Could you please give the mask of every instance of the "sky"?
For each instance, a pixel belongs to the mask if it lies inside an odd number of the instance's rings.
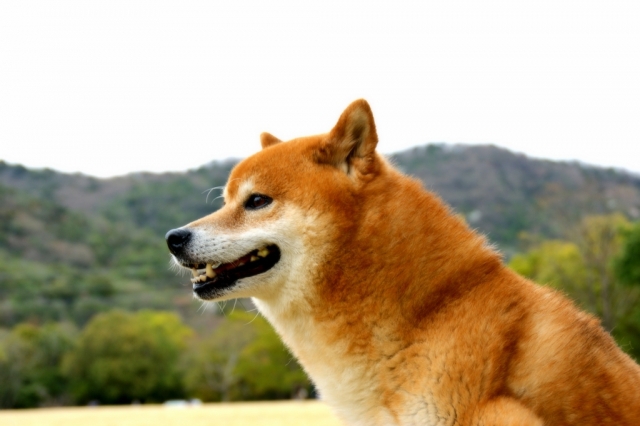
[[[172,1],[5,1],[0,2],[0,159],[13,164],[107,177],[140,171],[183,171],[219,159],[247,157],[259,149],[259,134],[266,130],[283,140],[330,131],[345,107],[355,99],[366,98],[374,111],[381,153],[390,153],[431,142],[491,144],[539,158],[573,161],[640,172],[640,1],[402,1]]]

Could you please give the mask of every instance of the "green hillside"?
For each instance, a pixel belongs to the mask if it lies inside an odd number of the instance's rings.
[[[33,170],[0,162],[0,287],[1,303],[0,326],[9,326],[25,320],[70,320],[81,325],[95,313],[117,307],[132,310],[150,308],[177,310],[192,323],[205,322],[184,283],[188,281],[169,269],[169,257],[163,238],[165,232],[216,210],[222,203],[218,196],[234,161],[212,163],[188,172],[158,174],[142,173],[109,179],[59,173],[49,170]],[[393,155],[391,159],[399,168],[423,181],[426,187],[435,191],[509,256],[522,247],[524,233],[534,239],[562,238],[570,227],[588,215],[618,212],[633,220],[640,216],[640,177],[625,172],[570,163],[536,160],[491,146],[453,146],[440,144],[420,147]]]

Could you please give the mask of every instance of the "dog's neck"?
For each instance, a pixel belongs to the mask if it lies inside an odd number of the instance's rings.
[[[425,190],[419,182],[404,176],[390,168],[383,168],[380,174],[364,188],[358,200],[361,204],[351,219],[357,223],[339,233],[326,264],[321,266],[321,279],[312,285],[320,308],[315,315],[320,318],[344,317],[344,312],[359,311],[366,305],[366,312],[354,312],[354,319],[366,317],[368,313],[375,315],[392,315],[404,318],[414,327],[488,278],[487,277],[504,268],[499,254],[489,247],[484,237],[474,232],[435,195]]]

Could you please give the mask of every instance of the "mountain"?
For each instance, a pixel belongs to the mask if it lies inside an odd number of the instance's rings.
[[[82,325],[96,312],[117,307],[125,309],[153,308],[178,310],[193,326],[207,327],[184,284],[187,280],[170,271],[164,237],[165,232],[214,211],[222,205],[218,196],[235,161],[216,162],[182,173],[138,173],[110,179],[100,179],[78,174],[64,174],[49,170],[33,170],[0,162],[0,327],[23,321],[69,320]],[[563,237],[566,230],[586,215],[618,211],[632,219],[640,218],[640,177],[621,170],[605,169],[580,164],[532,159],[497,147],[432,144],[391,155],[390,159],[398,168],[422,181],[427,188],[436,192],[475,228],[484,234],[508,256],[518,250],[524,234],[546,238]]]

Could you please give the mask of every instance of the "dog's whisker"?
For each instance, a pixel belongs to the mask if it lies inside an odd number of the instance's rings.
[[[220,189],[220,190],[224,190],[225,186],[223,185],[224,186],[219,186],[211,188],[202,192],[203,193],[207,193],[205,201],[205,203],[208,203],[208,198],[210,194],[212,191]]]
[[[246,325],[248,325],[252,323],[260,314],[260,312],[258,311],[252,320],[245,324]]]
[[[224,198],[224,197],[223,195],[219,195],[221,196],[215,197],[212,201],[212,205],[217,199]]]

